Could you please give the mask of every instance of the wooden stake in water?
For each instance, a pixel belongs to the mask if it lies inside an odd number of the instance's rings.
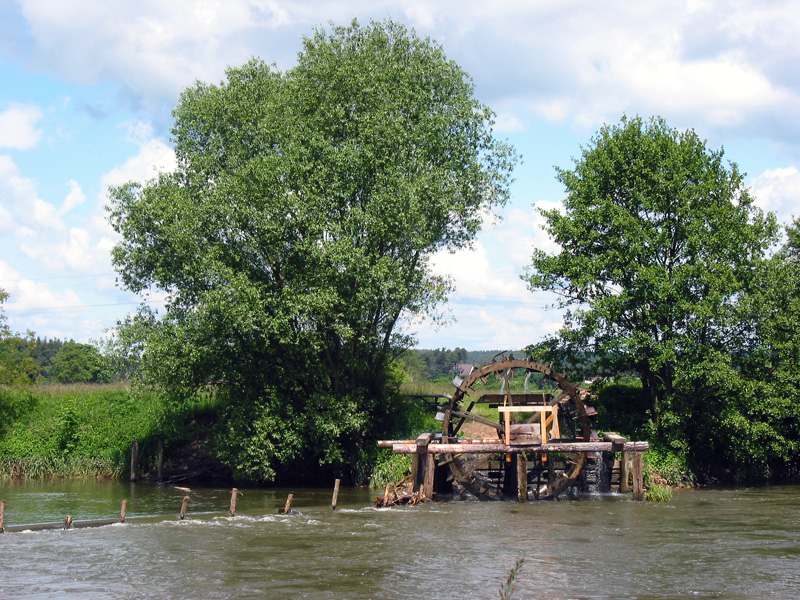
[[[336,510],[338,499],[338,495],[340,487],[340,482],[341,480],[337,478],[335,482],[332,500],[332,510]]]
[[[163,476],[164,452],[164,441],[162,437],[158,441],[158,448],[157,471],[157,480],[162,482]]]
[[[0,503],[0,533],[4,533],[4,518],[5,504],[5,500],[1,500]]]
[[[185,517],[185,515],[187,507],[189,500],[189,496],[184,496],[179,516],[182,521]]]
[[[279,509],[279,514],[289,514],[290,512],[293,498],[293,494],[290,493],[287,498],[284,509]]]
[[[231,498],[230,503],[230,516],[235,518],[236,514],[236,507],[238,492],[238,488],[232,488]]]
[[[130,474],[130,482],[137,482],[138,455],[139,447],[138,440],[134,440],[132,443],[131,457]]]
[[[122,500],[120,518],[120,523],[124,523],[126,518],[127,506],[127,499],[123,499],[125,500]]]
[[[67,515],[65,521],[64,529],[71,529],[73,520],[71,515]]]

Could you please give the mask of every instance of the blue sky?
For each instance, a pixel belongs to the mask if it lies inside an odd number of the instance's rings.
[[[427,322],[409,324],[423,348],[516,349],[560,328],[561,315],[547,294],[531,294],[519,278],[534,248],[553,249],[534,207],[556,207],[564,195],[552,167],[567,167],[602,123],[617,122],[621,115],[663,116],[674,128],[692,128],[714,148],[724,146],[727,158],[738,163],[760,205],[788,223],[800,204],[800,12],[793,1],[647,1],[513,0],[493,3],[465,0],[348,1],[212,0],[0,0],[0,287],[12,294],[3,307],[12,329],[79,341],[99,340],[136,306],[139,299],[117,287],[108,254],[116,239],[105,218],[106,187],[130,180],[145,180],[175,164],[169,143],[170,113],[182,89],[196,80],[220,82],[225,68],[257,55],[283,69],[292,68],[303,37],[319,26],[393,17],[434,40],[474,78],[477,96],[497,112],[496,134],[514,144],[524,159],[516,170],[511,202],[499,213],[500,223],[488,223],[471,250],[435,256],[435,269],[453,278],[456,289],[445,309],[450,321],[437,329]]]

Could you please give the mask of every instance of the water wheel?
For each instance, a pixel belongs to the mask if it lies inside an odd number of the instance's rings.
[[[551,367],[529,360],[499,355],[491,363],[454,379],[455,389],[444,412],[442,442],[467,442],[471,438],[495,438],[508,441],[504,415],[515,412],[518,426],[521,418],[526,432],[550,443],[561,441],[590,441],[591,429],[580,390],[568,382],[563,374],[556,373]],[[587,459],[586,453],[563,453],[553,454],[529,453],[518,468],[518,454],[464,454],[449,455],[445,459],[457,484],[478,498],[494,500],[517,495],[519,477],[526,477],[527,496],[537,499],[555,498],[574,484]],[[543,394],[512,393],[510,384],[513,377],[528,377],[536,372],[544,374],[544,380],[553,388]],[[485,382],[489,376],[502,382],[501,393],[480,395],[472,387],[478,380]]]

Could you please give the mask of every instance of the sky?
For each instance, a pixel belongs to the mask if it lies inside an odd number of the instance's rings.
[[[435,271],[452,276],[456,288],[444,310],[448,321],[437,328],[429,321],[409,323],[420,348],[520,349],[561,328],[562,316],[550,294],[530,292],[521,278],[534,248],[554,251],[536,208],[556,208],[565,194],[553,167],[567,168],[604,123],[617,123],[622,115],[661,116],[677,129],[694,129],[712,150],[724,147],[726,158],[738,164],[758,204],[787,224],[800,211],[800,13],[794,0],[702,1],[650,0],[646,2],[567,0],[401,0],[306,0],[0,0],[0,287],[11,295],[2,307],[12,330],[81,342],[102,340],[140,301],[117,285],[109,252],[118,239],[106,220],[107,187],[129,181],[145,181],[175,165],[170,142],[171,113],[182,90],[196,81],[220,83],[225,69],[257,56],[285,71],[293,67],[304,38],[320,27],[391,18],[432,39],[474,79],[476,97],[496,112],[495,136],[514,144],[523,161],[515,170],[511,201],[487,223],[470,249],[434,256]]]

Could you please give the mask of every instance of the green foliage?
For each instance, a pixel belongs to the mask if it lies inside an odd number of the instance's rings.
[[[646,501],[653,502],[669,502],[672,498],[672,491],[670,487],[653,484],[645,491],[644,498]]]
[[[35,345],[33,349],[32,355],[37,368],[37,380],[42,381],[47,381],[50,373],[54,358],[65,342],[66,341],[56,338],[50,339],[46,338],[42,339],[37,336],[35,340]]]
[[[162,433],[161,425],[166,413],[163,402],[157,394],[118,386],[86,385],[56,386],[48,385],[25,389],[0,387],[0,416],[3,428],[0,440],[0,465],[17,465],[22,475],[31,477],[55,474],[64,476],[91,475],[119,476],[126,468],[132,440],[148,440]],[[4,468],[0,473],[9,475],[11,468]]]
[[[594,423],[597,428],[604,431],[615,431],[632,439],[647,439],[653,434],[648,417],[649,405],[640,380],[622,381],[602,381],[593,388],[597,397],[589,402],[599,411]]]
[[[113,260],[127,289],[143,294],[153,287],[170,295],[165,314],[155,315],[144,309],[120,328],[117,355],[140,365],[142,379],[159,384],[178,404],[211,383],[226,406],[220,451],[240,476],[261,481],[296,473],[314,457],[325,469],[361,461],[365,442],[390,429],[396,416],[398,379],[392,374],[392,361],[412,341],[397,327],[405,318],[432,312],[445,297],[450,284],[431,273],[427,263],[433,251],[463,247],[477,234],[484,210],[505,203],[515,153],[492,136],[493,113],[473,98],[473,83],[435,44],[390,21],[317,31],[305,41],[296,67],[282,74],[257,59],[227,71],[227,80],[218,85],[199,83],[184,92],[175,111],[174,139],[179,168],[143,186],[128,184],[111,190],[110,222],[123,239],[113,250]]]
[[[601,419],[610,427],[646,433],[669,454],[681,457],[680,472],[692,471],[700,480],[751,481],[798,474],[800,411],[797,397],[800,301],[795,247],[796,227],[790,227],[787,246],[769,259],[766,252],[777,240],[778,229],[774,216],[757,210],[736,165],[723,163],[723,152],[709,150],[693,131],[679,132],[661,120],[623,119],[619,125],[603,127],[575,163],[575,169],[557,171],[567,190],[564,212],[545,210],[546,228],[562,251],[552,255],[536,250],[527,275],[530,288],[557,291],[568,309],[566,328],[546,344],[550,353],[580,363],[580,356],[593,355],[598,375],[637,374],[642,384],[642,393],[613,386],[600,392]]]
[[[409,473],[411,466],[411,455],[393,454],[390,449],[383,449],[378,455],[371,473],[370,482],[371,487],[378,489],[383,489],[388,483],[395,483],[399,481]]]
[[[2,305],[9,295],[0,287],[0,385],[12,385],[23,384],[31,382],[36,370],[35,364],[31,355],[34,347],[32,333],[28,332],[25,336],[12,332],[7,323],[7,318],[3,310]]]
[[[612,373],[635,372],[641,376],[653,420],[657,425],[665,402],[668,409],[679,358],[698,345],[724,348],[731,334],[737,299],[770,245],[776,240],[777,227],[773,215],[765,215],[754,205],[736,165],[723,163],[723,152],[709,150],[693,131],[678,132],[661,119],[648,120],[623,118],[619,125],[603,127],[576,161],[574,171],[558,169],[558,176],[567,189],[564,214],[557,210],[543,211],[547,230],[562,250],[554,255],[536,249],[527,276],[530,288],[559,292],[567,312],[567,328],[561,332],[562,345],[577,351],[592,350],[601,358],[601,369]]]
[[[651,444],[650,451],[644,454],[644,473],[645,485],[649,487],[655,485],[650,478],[652,472],[656,473],[668,486],[677,487],[686,484],[691,485],[695,483],[695,479],[688,464],[686,452],[677,449],[664,446],[658,442]]]
[[[62,383],[104,383],[109,381],[111,377],[108,365],[98,349],[91,345],[77,343],[71,340],[62,344],[52,360],[52,366],[50,370],[50,379]]]

